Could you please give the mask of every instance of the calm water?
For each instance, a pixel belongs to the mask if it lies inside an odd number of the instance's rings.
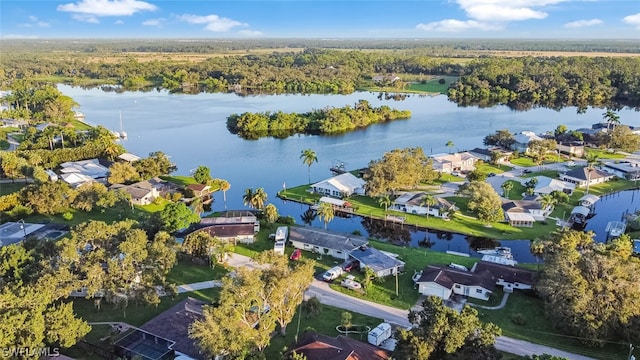
[[[311,167],[312,182],[331,176],[328,167],[336,160],[345,161],[349,169],[367,166],[370,160],[380,158],[385,152],[401,147],[422,147],[427,154],[450,151],[445,145],[451,139],[459,150],[482,146],[482,138],[496,130],[506,128],[514,132],[529,130],[540,132],[554,129],[559,124],[564,124],[570,129],[588,127],[602,119],[603,109],[588,109],[584,114],[577,114],[575,108],[567,108],[560,111],[540,108],[520,113],[503,106],[489,108],[459,107],[444,96],[427,97],[411,96],[403,101],[379,100],[376,93],[363,92],[346,95],[272,95],[241,97],[234,94],[169,94],[165,91],[113,93],[96,89],[86,90],[59,84],[59,89],[80,104],[79,110],[85,114],[87,122],[119,131],[119,113],[122,113],[123,128],[130,137],[122,144],[131,152],[141,156],[159,150],[168,154],[178,167],[177,175],[187,175],[199,165],[205,165],[212,169],[212,176],[228,179],[232,187],[227,193],[227,206],[231,209],[243,208],[241,195],[247,187],[263,187],[283,215],[293,215],[300,224],[300,215],[308,207],[294,203],[286,203],[274,196],[284,185],[293,186],[307,182],[307,168],[299,158],[301,150],[310,148],[317,152],[319,162]],[[265,111],[303,112],[322,107],[351,105],[364,98],[374,106],[387,105],[394,108],[411,110],[413,118],[372,126],[366,129],[335,136],[293,136],[286,139],[265,138],[258,140],[243,140],[227,131],[225,122],[228,115],[234,113]],[[470,242],[463,236],[449,235],[450,239],[439,239],[437,234],[428,234],[427,238],[435,250],[469,251]],[[329,224],[329,228],[349,232],[357,229],[366,234],[376,235],[376,230],[363,225],[361,218],[336,219]],[[528,241],[509,241],[519,261],[535,261],[528,250]],[[425,231],[414,232],[400,229],[405,242],[415,245],[425,240]],[[640,126],[637,113],[626,109],[619,112],[622,122]],[[223,209],[222,194],[216,194],[214,210]],[[317,219],[313,225],[321,226]]]

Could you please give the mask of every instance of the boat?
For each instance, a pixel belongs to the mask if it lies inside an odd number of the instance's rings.
[[[121,139],[126,139],[128,135],[123,129],[122,126],[122,116],[120,111],[120,131],[118,135]]]
[[[626,228],[626,223],[619,221],[609,221],[606,227],[607,239],[615,238],[619,237],[625,232]]]
[[[483,261],[495,263],[508,266],[513,266],[517,265],[517,261],[512,258],[502,257],[504,256],[488,255],[483,255],[482,260]]]
[[[505,247],[499,246],[501,247],[496,247],[492,249],[481,249],[476,251],[481,254],[486,255],[501,257],[512,259],[513,257],[511,252],[511,248],[507,247]]]
[[[337,175],[342,174],[347,172],[345,163],[341,161],[334,161],[334,162],[330,167],[330,171],[335,174]]]

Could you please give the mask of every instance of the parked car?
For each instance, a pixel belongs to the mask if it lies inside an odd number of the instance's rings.
[[[459,264],[451,263],[449,265],[450,268],[459,270],[464,271],[469,271],[469,269],[465,266]]]
[[[354,269],[358,270],[360,266],[359,262],[358,260],[354,260],[347,263],[343,266],[343,270],[346,272],[349,272]]]
[[[300,259],[302,254],[300,249],[295,249],[291,255],[290,258],[290,260],[298,260]]]
[[[337,266],[330,269],[324,273],[322,277],[324,281],[330,282],[334,280],[344,273],[344,272],[342,268],[343,267]]]
[[[524,174],[528,174],[532,173],[532,170],[528,169],[525,169],[521,172]]]
[[[497,176],[496,175],[496,173],[492,173],[494,172],[490,173],[486,176],[491,177]]]
[[[353,275],[349,275],[341,282],[341,286],[353,290],[357,290],[362,288],[362,285],[358,282],[356,281],[354,276]]]

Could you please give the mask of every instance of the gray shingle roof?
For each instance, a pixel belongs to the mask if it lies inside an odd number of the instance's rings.
[[[355,235],[308,227],[290,226],[289,240],[308,244],[341,251],[348,252],[364,245],[368,245],[368,242],[364,237]]]

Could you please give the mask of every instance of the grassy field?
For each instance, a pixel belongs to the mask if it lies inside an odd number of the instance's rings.
[[[589,154],[595,154],[600,159],[622,159],[626,157],[626,155],[614,152],[609,150],[603,149],[597,149],[587,148],[586,151]]]
[[[413,91],[429,93],[434,93],[447,94],[449,86],[453,83],[458,79],[457,77],[447,76],[433,78],[427,81],[413,82],[410,83],[408,90]],[[439,83],[440,79],[444,79],[445,81],[443,84]]]
[[[486,174],[492,173],[499,174],[512,169],[513,168],[506,165],[493,165],[488,163],[482,162],[478,162],[476,165],[476,169],[479,173]]]
[[[222,279],[221,278],[229,272],[223,267],[217,265],[214,267],[199,265],[194,264],[185,259],[177,262],[167,275],[167,281],[177,285],[188,284],[197,282]]]

